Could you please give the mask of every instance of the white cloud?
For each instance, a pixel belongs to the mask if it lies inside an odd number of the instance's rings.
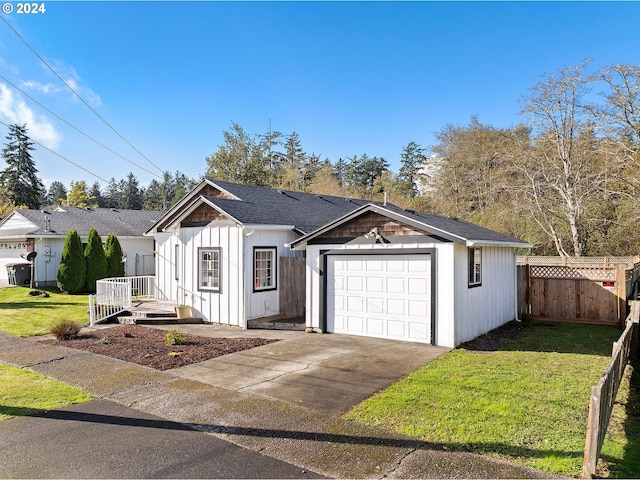
[[[57,148],[62,139],[62,135],[58,132],[53,124],[44,116],[36,114],[24,101],[15,98],[12,91],[4,84],[0,82],[0,118],[6,123],[22,125],[26,123],[29,135],[33,140],[37,141],[47,147],[53,149]]]
[[[30,90],[34,91],[48,95],[53,93],[57,93],[61,91],[60,87],[51,83],[44,84],[36,81],[22,81],[21,87],[26,90]]]
[[[73,67],[69,67],[61,61],[54,61],[49,63],[56,72],[64,81],[67,85],[89,104],[94,107],[97,107],[102,105],[101,97],[90,88],[84,85],[84,83]],[[54,93],[66,91],[77,101],[77,97],[60,82],[59,85],[59,90],[51,91]]]

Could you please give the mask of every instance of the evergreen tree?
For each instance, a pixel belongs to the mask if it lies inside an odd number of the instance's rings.
[[[144,190],[139,187],[138,181],[134,174],[131,171],[127,176],[127,178],[119,182],[119,188],[121,200],[118,204],[118,208],[137,210],[141,210],[143,204]]]
[[[25,206],[31,209],[38,209],[42,204],[45,192],[44,184],[37,176],[38,171],[30,154],[34,149],[34,143],[27,135],[26,125],[14,125],[9,126],[9,132],[6,138],[8,142],[1,153],[8,167],[0,173],[0,184],[8,191],[10,201],[16,206]]]
[[[160,211],[164,210],[165,201],[163,185],[159,182],[157,180],[153,179],[149,184],[145,191],[143,199],[143,210],[156,210]]]
[[[418,188],[417,184],[419,179],[420,171],[426,160],[425,149],[421,147],[415,142],[411,141],[403,150],[401,154],[401,166],[398,177],[398,180],[405,182],[411,186],[412,193],[412,197],[416,196],[418,192]]]
[[[88,193],[90,197],[92,197],[93,198],[95,203],[98,207],[103,208],[105,207],[105,200],[102,196],[101,190],[100,187],[99,182],[95,181]]]
[[[103,198],[105,208],[119,208],[120,200],[120,193],[119,189],[118,184],[113,176],[109,182],[102,196]]]
[[[62,183],[58,181],[53,181],[50,186],[47,194],[45,198],[45,204],[50,205],[57,206],[66,204],[67,194],[67,189]]]
[[[96,289],[96,281],[107,277],[107,260],[101,239],[95,227],[91,227],[88,238],[86,247],[84,253],[86,267],[85,288],[89,293],[95,293]]]
[[[65,242],[57,275],[57,283],[60,290],[72,293],[78,293],[84,288],[86,271],[84,253],[83,255],[82,243],[77,231],[74,229],[68,233]]]
[[[109,233],[106,240],[105,253],[107,261],[107,277],[121,277],[125,275],[125,265],[122,261],[123,253],[121,246],[117,237],[115,234]]]

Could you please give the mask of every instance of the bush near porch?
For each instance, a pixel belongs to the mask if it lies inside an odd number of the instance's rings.
[[[577,477],[581,474],[591,387],[597,383],[610,359],[612,343],[620,336],[620,330],[614,327],[547,323],[533,321],[520,324],[513,322],[441,357],[353,409],[346,417],[362,423],[386,428],[454,449],[498,456],[552,473]],[[640,383],[637,372],[630,379],[633,369],[629,367],[618,397],[602,453],[601,475],[627,478],[640,476],[640,413],[638,406]]]

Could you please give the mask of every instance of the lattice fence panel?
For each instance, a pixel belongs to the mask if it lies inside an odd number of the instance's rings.
[[[585,279],[597,281],[616,281],[616,268],[598,267],[570,267],[546,265],[545,266],[531,265],[530,270],[530,274],[531,278],[544,278],[567,279]]]

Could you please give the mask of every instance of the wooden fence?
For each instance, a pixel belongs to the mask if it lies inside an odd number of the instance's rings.
[[[304,257],[280,257],[279,262],[280,271],[279,276],[280,285],[279,286],[280,314],[284,316],[293,317],[304,317],[305,313],[306,270],[306,261]]]
[[[588,422],[584,456],[582,477],[591,479],[595,474],[597,462],[604,440],[614,404],[625,369],[631,356],[637,358],[638,350],[638,331],[640,327],[640,302],[632,302],[631,311],[626,321],[626,327],[618,341],[613,344],[612,359],[597,385],[592,388],[590,400]]]
[[[613,258],[609,257],[591,258],[579,258],[580,262],[559,257],[543,257],[545,260],[551,258],[548,264],[544,264],[538,257],[519,257],[518,268],[518,310],[520,316],[544,320],[610,325],[622,325],[627,314],[627,301],[637,297],[637,287],[640,276],[640,263],[629,264],[638,257]]]

